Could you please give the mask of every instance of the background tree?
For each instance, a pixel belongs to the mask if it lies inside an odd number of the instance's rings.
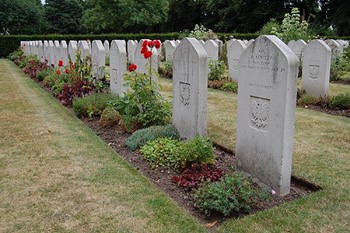
[[[88,32],[96,33],[119,32],[160,32],[160,25],[166,21],[167,19],[169,4],[168,0],[150,0],[146,1],[140,0],[87,0],[87,9],[84,13],[83,22]]]
[[[77,34],[82,32],[81,21],[83,13],[83,7],[80,1],[76,0],[46,0],[46,5],[45,3],[44,8],[46,23],[46,33],[72,34]]]
[[[0,0],[0,34],[36,34],[41,33],[44,20],[43,17],[43,13],[41,3],[36,0]]]

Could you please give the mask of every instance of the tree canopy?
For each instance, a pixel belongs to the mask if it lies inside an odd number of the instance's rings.
[[[258,31],[271,19],[281,22],[285,14],[290,12],[292,8],[297,7],[301,13],[302,19],[307,21],[316,34],[335,33],[342,36],[350,35],[350,1],[334,0],[212,0],[88,0],[46,0],[46,4],[42,5],[40,0],[0,0],[0,34],[22,34],[49,33],[72,34],[85,32],[90,33],[131,33],[168,32],[192,30],[196,24],[201,24],[217,32],[253,33]]]

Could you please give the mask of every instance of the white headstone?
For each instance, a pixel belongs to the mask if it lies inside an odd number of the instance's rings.
[[[135,50],[134,57],[134,62],[137,66],[137,72],[142,73],[149,74],[149,59],[145,59],[143,54],[141,54],[142,44],[144,40],[143,38],[138,44]],[[152,66],[152,79],[153,81],[158,83],[158,78],[155,74],[155,72],[158,72],[158,53],[155,51],[153,51],[152,60],[151,68]]]
[[[176,43],[175,45],[174,41],[167,41],[169,42],[165,43],[165,60],[168,61],[172,61],[173,59],[173,55],[176,47]]]
[[[239,59],[241,55],[247,47],[245,43],[243,41],[239,40],[234,40],[229,43],[229,47],[227,47],[227,57],[229,73],[230,79],[236,82],[238,82],[240,74],[238,70],[239,66]]]
[[[110,54],[109,56],[110,50],[110,45],[108,40],[105,40],[103,46],[104,44],[105,51],[105,55],[106,59],[109,58]]]
[[[330,48],[332,52],[332,59],[336,59],[335,58],[343,53],[343,49],[342,48],[338,43],[338,42],[332,39],[329,39],[324,42],[330,47]]]
[[[329,84],[330,71],[331,61],[331,50],[324,41],[320,40],[312,40],[304,49],[303,57],[302,86],[302,90],[305,90],[307,94],[313,95],[319,97],[326,98],[328,94]]]
[[[60,55],[61,52],[60,43],[58,40],[55,40],[54,43],[54,62],[55,66],[58,66],[58,62],[59,62],[61,56]]]
[[[250,39],[246,44],[247,47],[254,42],[254,39]]]
[[[95,78],[100,79],[104,76],[105,62],[105,50],[103,45],[101,41],[99,40],[94,40],[92,43],[91,58],[92,70],[91,70],[93,77],[97,77]]]
[[[127,52],[129,63],[132,63],[130,64],[134,63],[134,61],[135,51],[137,46],[137,42],[136,42],[133,40],[128,40],[127,45]]]
[[[62,39],[60,46],[61,49],[60,54],[60,58],[63,62],[64,67],[65,66],[69,65],[68,53],[68,49],[67,42],[63,40]]]
[[[123,96],[126,91],[126,87],[124,85],[125,81],[124,80],[124,75],[127,71],[127,63],[126,44],[124,40],[114,40],[111,42],[110,53],[110,86],[111,92],[116,94],[120,96]]]
[[[54,42],[51,40],[49,40],[49,54],[50,56],[49,63],[51,66],[55,66],[55,57],[54,52],[55,54],[55,49]]]
[[[308,44],[304,41],[305,40],[300,39],[296,41],[292,40],[288,43],[288,47],[296,54],[300,61],[302,59],[302,55],[304,47]]]
[[[193,38],[184,38],[174,52],[173,63],[173,123],[178,130],[181,138],[189,139],[197,135],[203,136],[207,134],[207,81],[208,83],[207,55],[203,47],[197,39]]]
[[[91,55],[88,43],[86,42],[88,41],[81,40],[83,41],[79,41],[78,44],[78,51],[79,51],[81,55],[81,59],[85,59],[86,57]]]
[[[294,129],[297,87],[297,81],[298,59],[294,53],[279,39],[275,36],[259,36],[242,54],[239,61],[239,71],[241,75],[239,79],[237,128],[236,145],[236,165],[237,169],[245,171],[273,189],[281,196],[288,194],[290,190]]]
[[[70,40],[68,46],[68,52],[69,58],[73,64],[74,63],[76,62],[76,53],[78,49],[77,46],[77,41],[73,40]]]
[[[44,47],[43,43],[40,39],[40,41],[38,41],[38,53],[39,59],[41,62],[45,62]]]
[[[50,51],[49,42],[45,40],[43,43],[43,48],[44,58],[46,62],[47,60],[47,64],[50,65]]]
[[[219,48],[216,42],[215,41],[210,39],[205,42],[204,46],[203,46],[207,54],[208,58],[207,62],[212,61],[217,61],[218,59],[219,52]]]

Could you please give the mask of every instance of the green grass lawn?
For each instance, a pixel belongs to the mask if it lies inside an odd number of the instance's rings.
[[[0,60],[0,188],[0,232],[112,232],[206,232],[205,228],[161,192],[116,154],[91,131],[54,99],[38,87],[8,60]],[[322,186],[323,190],[308,196],[256,214],[237,219],[228,219],[215,231],[223,232],[350,232],[350,119],[326,114],[297,107],[293,168],[293,174]],[[235,146],[236,112],[237,94],[210,89],[208,97],[208,134],[213,140],[233,150]],[[171,80],[162,80],[162,94],[168,98],[172,96]],[[350,86],[341,85],[336,87],[331,83],[331,94],[340,90],[350,91]]]
[[[57,101],[28,78],[11,61],[0,59],[0,201],[0,232],[134,232],[206,232],[205,227],[201,226],[198,221],[180,207],[126,162],[71,113],[62,106]]]

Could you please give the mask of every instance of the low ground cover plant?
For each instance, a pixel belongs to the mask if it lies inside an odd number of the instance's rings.
[[[302,106],[317,105],[333,110],[349,110],[350,108],[350,94],[348,91],[347,93],[343,93],[333,96],[331,96],[325,99],[308,94],[305,93],[299,94],[297,102],[297,104]]]

